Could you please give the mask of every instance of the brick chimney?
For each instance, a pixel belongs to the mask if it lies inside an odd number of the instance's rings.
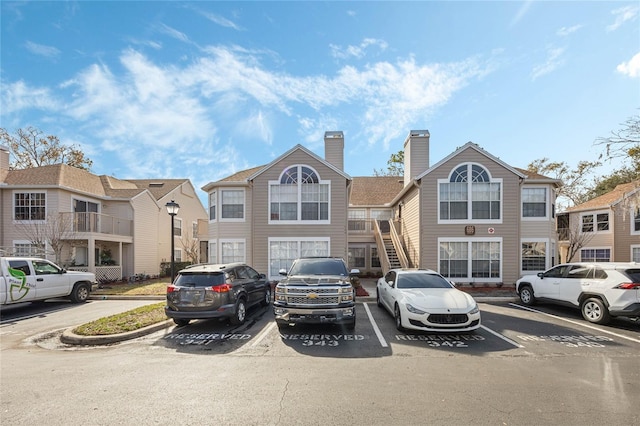
[[[333,165],[340,170],[344,172],[344,161],[343,157],[344,147],[344,136],[342,131],[326,131],[324,135],[325,149],[325,160]]]
[[[411,130],[407,138],[404,143],[404,186],[408,185],[416,177],[425,171],[429,168],[429,139],[430,135],[428,130]]]

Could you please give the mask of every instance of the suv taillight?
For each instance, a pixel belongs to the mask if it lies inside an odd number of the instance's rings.
[[[615,288],[619,289],[628,290],[639,290],[640,288],[640,283],[622,283],[615,287]]]
[[[173,285],[168,285],[167,288],[167,294],[178,291],[178,287],[177,287]]]
[[[212,286],[211,289],[213,292],[220,293],[225,293],[230,291],[232,287],[231,285],[227,284],[222,284],[220,285]]]

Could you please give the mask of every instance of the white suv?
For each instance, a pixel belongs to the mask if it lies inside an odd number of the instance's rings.
[[[598,263],[575,263],[561,264],[536,275],[528,275],[521,278],[516,282],[516,291],[524,305],[531,305],[538,301],[555,303],[580,308],[583,316],[588,321],[599,324],[606,324],[612,316],[640,317],[640,263],[596,262]]]

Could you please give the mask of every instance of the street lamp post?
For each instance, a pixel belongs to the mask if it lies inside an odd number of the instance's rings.
[[[173,283],[175,276],[175,269],[174,246],[174,219],[177,214],[179,210],[180,205],[173,200],[169,201],[171,202],[166,203],[167,212],[171,217],[171,233],[170,237],[171,245],[171,283]]]

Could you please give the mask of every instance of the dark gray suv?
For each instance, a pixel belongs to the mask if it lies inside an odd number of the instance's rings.
[[[232,324],[243,324],[246,319],[247,309],[258,304],[269,306],[271,299],[271,287],[264,274],[260,274],[252,268],[241,262],[231,264],[203,264],[193,265],[180,271],[174,282],[167,287],[167,304],[164,309],[167,317],[172,318],[176,324],[180,326],[187,325],[192,319],[229,318]]]

